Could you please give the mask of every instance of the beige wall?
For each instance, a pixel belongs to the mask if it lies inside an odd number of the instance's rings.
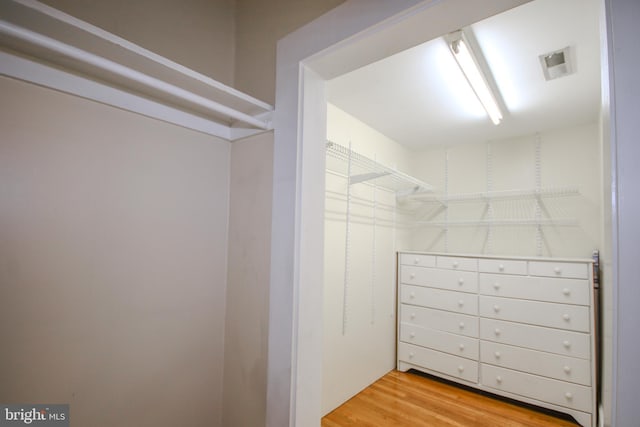
[[[0,141],[0,178],[7,183],[0,212],[0,280],[13,296],[0,302],[1,335],[15,341],[12,350],[0,353],[0,365],[11,367],[12,374],[0,386],[0,401],[70,402],[74,424],[131,425],[264,426],[266,397],[273,133],[229,144],[154,120],[3,78],[2,129],[10,133]],[[301,1],[205,0],[43,0],[47,4],[129,40],[170,59],[269,102],[274,102],[276,46],[278,39],[339,4],[344,0]],[[47,347],[36,351],[36,339]],[[227,229],[227,212],[232,216]]]
[[[274,103],[275,94],[276,46],[278,40],[295,30],[344,2],[344,0],[236,0],[236,36],[235,82],[236,88],[267,102]]]
[[[343,0],[182,0],[42,0],[46,4],[113,33],[172,60],[272,104],[275,99],[275,65],[277,40],[344,2]]]
[[[221,426],[229,171],[229,142],[85,100],[5,78],[0,78],[3,101],[0,106],[0,225],[0,334],[2,338],[0,396],[1,402],[70,403],[72,426]]]
[[[266,400],[268,331],[270,250],[272,181],[273,134],[267,133],[232,143],[231,152],[231,189],[229,235],[229,252],[224,377],[223,426],[265,426]]]
[[[115,34],[167,58],[213,78],[227,85],[234,85],[234,55],[235,0],[47,0],[41,0],[46,4]]]

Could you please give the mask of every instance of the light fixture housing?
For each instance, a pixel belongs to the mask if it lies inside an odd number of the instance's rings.
[[[445,39],[452,54],[465,77],[471,87],[494,125],[499,125],[504,117],[498,103],[497,98],[492,89],[479,61],[478,53],[474,52],[463,31],[457,31],[446,36]]]

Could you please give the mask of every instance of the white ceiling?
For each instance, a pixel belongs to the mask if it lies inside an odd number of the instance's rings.
[[[493,76],[507,110],[500,126],[493,125],[458,68],[443,39],[439,38],[399,53],[334,79],[328,82],[328,101],[399,143],[416,150],[430,145],[482,142],[507,138],[596,121],[599,116],[600,98],[599,0],[536,0],[475,24],[470,27]],[[545,81],[538,56],[568,46],[572,48],[575,73],[552,81]]]

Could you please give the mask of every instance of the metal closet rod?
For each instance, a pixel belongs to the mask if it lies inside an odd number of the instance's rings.
[[[221,114],[263,130],[268,130],[270,125],[258,119],[217,102],[145,74],[110,60],[64,43],[27,29],[17,26],[6,21],[0,20],[0,33],[37,46],[45,48],[62,56],[72,59],[81,63],[93,66],[142,85],[197,105],[215,113]]]

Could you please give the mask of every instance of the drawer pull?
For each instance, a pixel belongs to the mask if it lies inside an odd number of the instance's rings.
[[[464,305],[464,301],[463,300],[459,300],[458,302],[458,306],[461,307],[465,306]]]
[[[496,378],[496,382],[499,384],[501,384],[503,380],[501,376],[497,376]]]
[[[453,267],[456,268],[459,266],[459,262],[458,261],[454,261],[453,263]]]
[[[493,286],[496,291],[500,289],[500,284],[498,283],[494,283],[494,285]]]
[[[411,314],[410,312],[410,319],[413,319],[411,320],[415,319],[416,315],[416,314],[412,312]]]
[[[563,317],[564,320],[566,321],[570,321],[570,315],[568,314],[564,314]]]
[[[494,354],[496,359],[500,359],[501,355],[502,354],[498,351],[497,350]]]
[[[565,296],[569,296],[570,294],[570,289],[568,288],[564,288],[563,291],[562,291]]]
[[[495,328],[494,333],[497,337],[498,336],[501,334],[501,330],[499,328]]]
[[[415,353],[414,352],[410,352],[409,355],[409,357],[410,359],[414,357],[415,355]]]
[[[493,308],[494,312],[498,313],[500,310],[500,309],[499,305],[494,305]]]
[[[465,348],[465,345],[462,343],[459,344],[459,348],[462,352]]]
[[[457,369],[461,374],[464,370],[464,366],[463,365],[459,365]]]
[[[416,334],[414,333],[416,332],[411,332],[410,334],[410,338],[414,338]]]
[[[568,349],[571,347],[571,343],[567,340],[566,340],[564,341],[563,342],[563,346]]]
[[[505,268],[503,264],[500,264],[498,267],[499,271],[504,271],[504,267]]]
[[[419,264],[420,260],[419,262],[419,258],[415,258],[414,260],[414,264],[417,264],[415,265]]]
[[[559,275],[560,273],[561,275],[562,271],[560,267],[555,267],[554,270],[555,273]]]
[[[464,329],[465,325],[465,323],[463,322],[459,322],[459,329]]]
[[[415,279],[416,276],[415,273],[411,273],[410,275],[410,279]]]
[[[415,298],[415,294],[414,292],[410,292],[410,298],[413,298],[411,299]]]
[[[566,392],[565,394],[565,398],[568,400],[572,400],[573,398],[573,396],[571,392]]]
[[[463,278],[459,278],[458,280],[458,284],[461,285],[465,284],[464,283],[464,279]]]
[[[570,374],[571,372],[571,367],[569,366],[564,366],[564,368],[563,369],[566,374]]]

